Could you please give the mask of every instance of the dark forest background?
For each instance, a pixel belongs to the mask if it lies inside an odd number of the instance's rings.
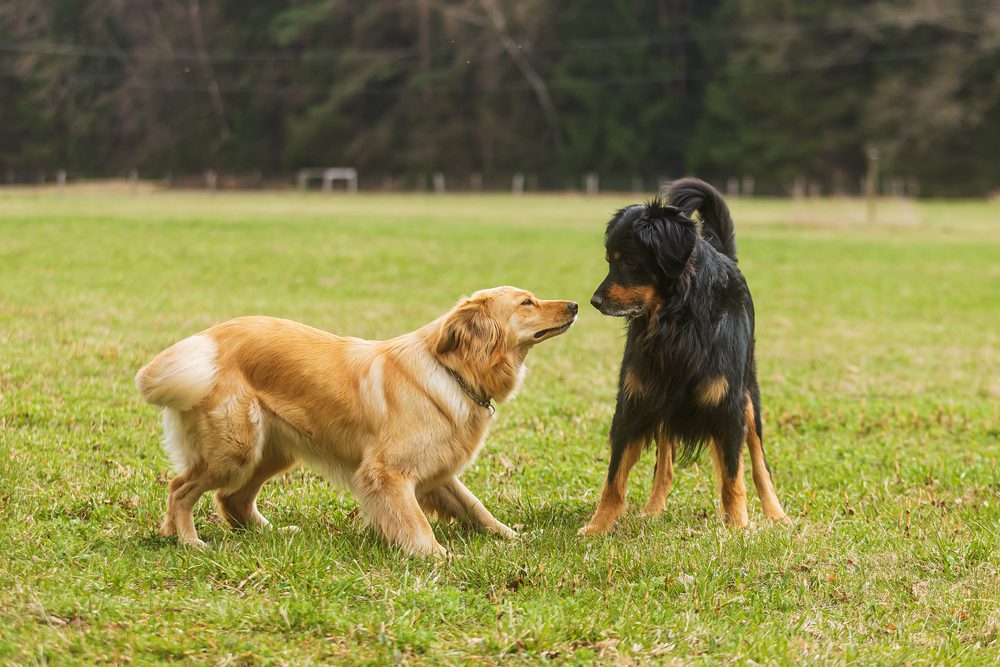
[[[879,150],[882,173],[915,185],[925,195],[982,195],[1000,189],[1000,3],[968,0],[801,1],[775,0],[542,1],[538,0],[325,0],[313,2],[270,0],[8,0],[0,4],[0,178],[27,179],[62,168],[77,176],[116,176],[136,169],[146,178],[200,173],[206,170],[284,178],[301,166],[354,165],[366,180],[394,178],[403,186],[440,171],[454,184],[480,173],[487,184],[510,183],[511,173],[526,172],[538,187],[561,187],[595,171],[604,183],[626,185],[631,178],[697,174],[717,181],[752,176],[757,193],[789,193],[797,180],[818,184],[825,193],[858,192],[866,167],[866,150]]]

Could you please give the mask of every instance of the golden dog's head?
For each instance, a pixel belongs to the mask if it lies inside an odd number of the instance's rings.
[[[480,291],[461,301],[452,311],[439,321],[434,347],[436,352],[459,372],[469,376],[490,396],[502,400],[515,388],[521,366],[529,350],[536,344],[562,334],[570,328],[577,316],[578,304],[572,301],[558,300],[540,300],[528,291],[513,287],[498,287]]]

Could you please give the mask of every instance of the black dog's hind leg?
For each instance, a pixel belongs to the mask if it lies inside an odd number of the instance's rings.
[[[730,528],[745,528],[748,524],[748,520],[742,451],[744,437],[743,428],[730,429],[713,437],[710,448],[715,466],[716,483],[720,500],[720,510],[724,523]]]
[[[657,451],[657,458],[652,489],[647,503],[641,514],[645,516],[655,516],[663,511],[667,498],[671,492],[674,478],[673,457],[674,445],[669,435],[661,428],[656,437]]]
[[[759,409],[760,405],[756,392],[748,392],[746,399],[745,413],[746,431],[746,441],[751,461],[753,480],[765,515],[768,519],[782,523],[790,523],[776,495],[771,476],[769,467],[766,461],[762,443],[762,426]]]

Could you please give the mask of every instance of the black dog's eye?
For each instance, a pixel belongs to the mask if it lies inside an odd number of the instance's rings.
[[[520,304],[523,306],[529,306],[533,305],[533,303],[531,299],[526,299]]]

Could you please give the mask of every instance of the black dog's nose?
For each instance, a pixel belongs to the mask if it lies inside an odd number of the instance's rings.
[[[571,314],[575,315],[578,313],[579,307],[577,303],[575,302],[570,302],[568,305],[568,310],[569,310]]]
[[[603,302],[603,299],[599,295],[595,293],[592,298],[590,302],[593,307],[599,310]]]

